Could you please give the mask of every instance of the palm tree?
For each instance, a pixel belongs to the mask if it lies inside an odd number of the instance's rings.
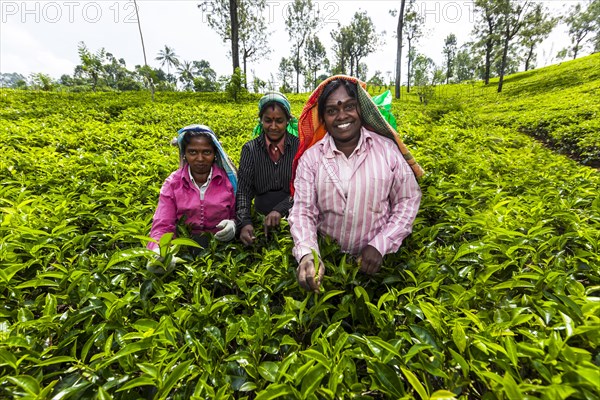
[[[167,74],[170,75],[170,67],[174,67],[179,66],[180,63],[177,55],[174,49],[166,45],[165,45],[164,49],[159,51],[156,60],[160,61],[161,68],[166,64],[167,68]]]
[[[178,70],[179,76],[179,80],[183,85],[185,90],[190,90],[193,86],[193,82],[194,76],[193,72],[194,68],[193,63],[189,61],[184,61],[178,65]]]

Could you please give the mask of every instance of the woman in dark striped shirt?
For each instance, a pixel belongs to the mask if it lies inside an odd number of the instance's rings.
[[[251,217],[251,204],[254,199],[254,209],[259,213],[265,215],[264,224],[265,235],[272,229],[279,227],[281,218],[287,216],[292,204],[290,189],[292,162],[297,151],[299,142],[297,135],[297,121],[292,117],[290,103],[284,95],[278,92],[268,92],[259,101],[259,116],[260,122],[254,130],[254,139],[246,143],[242,148],[238,173],[238,188],[236,196],[236,209],[238,229],[242,243],[246,245],[252,244],[255,239],[254,229]]]

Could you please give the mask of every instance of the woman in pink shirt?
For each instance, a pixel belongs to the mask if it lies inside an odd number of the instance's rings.
[[[293,253],[299,264],[297,273],[300,286],[306,290],[318,291],[325,271],[322,261],[313,259],[313,254],[319,255],[317,234],[329,236],[339,244],[342,250],[359,258],[361,272],[373,274],[379,271],[385,254],[396,252],[409,234],[419,207],[421,193],[415,178],[423,173],[393,129],[384,119],[366,91],[356,77],[336,76],[327,79],[316,89],[305,106],[299,121],[300,146],[294,164],[294,204],[289,216],[290,229],[295,245]],[[315,274],[316,263],[320,266]]]
[[[208,242],[207,232],[213,233],[216,239],[222,241],[229,241],[235,237],[235,192],[237,184],[236,169],[219,142],[214,132],[205,125],[191,125],[179,130],[177,140],[180,158],[180,168],[168,177],[161,188],[158,204],[153,220],[150,237],[158,241],[166,233],[176,233],[176,224],[184,218],[184,222],[190,229],[194,239],[201,245],[206,246]],[[147,247],[159,254],[158,243],[150,242]]]

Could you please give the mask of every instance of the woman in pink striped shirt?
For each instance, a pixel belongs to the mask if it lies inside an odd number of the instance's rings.
[[[325,271],[323,263],[319,260],[319,273],[315,275],[313,250],[319,253],[317,238],[318,233],[332,237],[340,245],[342,250],[359,258],[361,271],[371,275],[379,271],[385,254],[396,252],[404,239],[410,232],[419,207],[421,195],[413,170],[393,140],[383,136],[364,123],[363,112],[379,112],[370,108],[368,93],[360,93],[363,89],[355,78],[340,77],[327,79],[317,90],[319,95],[316,104],[306,106],[303,115],[307,112],[307,107],[318,112],[318,119],[326,131],[323,137],[312,145],[306,143],[306,131],[309,125],[300,120],[300,138],[305,140],[300,146],[299,153],[303,152],[297,163],[294,184],[294,204],[290,213],[289,221],[295,245],[293,253],[299,263],[297,273],[300,286],[307,290],[318,291]],[[370,110],[361,110],[360,104],[368,106]]]

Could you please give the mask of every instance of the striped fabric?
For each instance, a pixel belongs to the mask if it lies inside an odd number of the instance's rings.
[[[286,133],[283,154],[277,163],[273,162],[268,154],[264,134],[244,144],[241,152],[239,173],[238,171],[239,184],[236,196],[237,222],[239,228],[252,223],[250,210],[252,201],[256,196],[275,191],[281,191],[287,194],[286,199],[276,205],[274,209],[286,217],[292,205],[290,197],[291,165],[299,143],[298,138]]]
[[[345,79],[357,84],[358,92],[358,99],[361,116],[366,127],[372,131],[393,140],[400,150],[405,159],[408,163],[417,179],[424,175],[424,171],[421,167],[415,160],[397,133],[381,114],[377,107],[366,90],[366,84],[353,77],[342,75],[337,75],[328,78],[319,85],[311,95],[304,107],[298,122],[298,130],[300,141],[300,145],[292,166],[293,174],[293,178],[300,158],[305,151],[324,137],[326,132],[326,129],[319,119],[318,112],[318,98],[327,84],[332,81],[338,79]],[[294,188],[292,185],[292,193],[294,193]]]
[[[289,218],[291,232],[295,245],[292,253],[298,261],[313,249],[318,252],[317,232],[332,237],[341,247],[342,251],[357,255],[368,245],[373,246],[383,255],[397,251],[405,237],[409,235],[420,204],[421,193],[413,171],[391,140],[362,127],[360,144],[350,158],[356,157],[351,164],[355,169],[351,171],[347,197],[340,181],[340,171],[337,157],[345,157],[336,147],[329,134],[306,151],[300,160],[296,172],[294,202]]]

